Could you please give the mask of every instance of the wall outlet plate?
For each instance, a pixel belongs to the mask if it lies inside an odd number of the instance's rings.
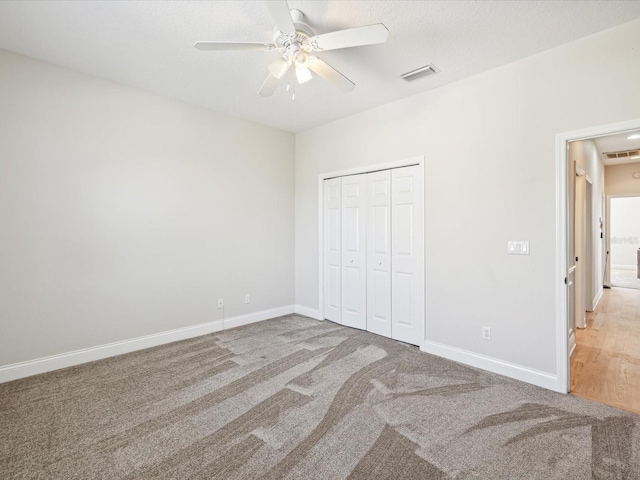
[[[491,331],[490,327],[483,326],[482,329],[482,338],[486,340],[490,340],[491,335]]]
[[[250,294],[246,294],[245,297],[245,302],[243,303],[248,304],[251,302]]]
[[[217,300],[217,307],[218,309],[222,309],[223,307],[223,299],[221,298]]]

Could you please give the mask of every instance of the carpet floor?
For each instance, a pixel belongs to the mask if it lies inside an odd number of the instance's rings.
[[[65,369],[0,385],[0,479],[380,479],[640,479],[640,416],[568,395],[562,395],[420,352],[417,348],[368,333],[295,315],[288,316]]]

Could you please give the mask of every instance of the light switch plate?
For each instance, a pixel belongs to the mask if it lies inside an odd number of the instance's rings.
[[[508,241],[508,254],[513,255],[530,255],[529,241]]]

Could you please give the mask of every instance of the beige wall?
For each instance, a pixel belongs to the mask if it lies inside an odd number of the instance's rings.
[[[219,319],[224,311],[216,309],[216,298],[224,297],[226,317],[292,304],[294,299],[294,227],[294,135],[156,96],[0,50],[0,366]],[[244,293],[251,293],[252,304],[244,305]]]
[[[425,175],[426,217],[426,338],[434,342],[552,374],[556,373],[556,163],[555,140],[556,134],[640,117],[640,57],[640,21],[635,21],[468,79],[303,132],[296,137],[296,303],[318,309],[318,207],[317,176],[321,173],[424,155],[426,159]],[[507,256],[507,240],[530,240],[531,256]],[[492,327],[491,341],[481,339],[483,325]]]
[[[631,195],[640,194],[640,179],[633,178],[633,173],[640,172],[640,162],[630,164],[606,166],[605,169],[605,191],[606,195]]]

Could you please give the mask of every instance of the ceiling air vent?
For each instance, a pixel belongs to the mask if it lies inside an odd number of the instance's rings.
[[[631,151],[608,152],[603,153],[604,157],[609,160],[612,159],[633,159],[635,158],[640,159],[640,150],[629,150]]]
[[[427,64],[429,65],[424,66],[412,71],[402,74],[400,77],[407,81],[411,81],[427,76],[439,73],[441,71],[432,64]]]

